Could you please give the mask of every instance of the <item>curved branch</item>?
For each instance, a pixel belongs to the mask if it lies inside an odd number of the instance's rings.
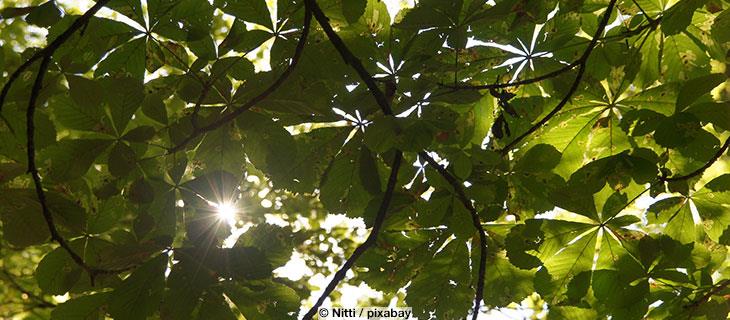
[[[597,45],[601,35],[604,31],[607,25],[612,12],[617,0],[611,0],[603,16],[591,41],[581,57],[577,60],[579,68],[576,76],[568,92],[558,104],[555,108],[554,108],[543,118],[532,126],[525,132],[510,142],[510,143],[500,150],[500,153],[505,154],[515,147],[518,143],[531,134],[536,131],[546,123],[560,111],[565,106],[572,96],[577,90],[585,72],[588,59],[592,51]]]
[[[91,17],[110,0],[100,0],[80,17],[73,22],[71,26],[46,47],[31,57],[12,74],[3,89],[0,99],[0,107],[12,84],[16,78],[36,60],[42,58],[38,71],[31,90],[26,113],[26,130],[28,171],[31,175],[41,210],[52,240],[58,243],[69,255],[74,262],[89,274],[92,287],[96,275],[103,274],[119,273],[128,270],[128,268],[116,270],[99,269],[87,264],[80,255],[75,252],[59,232],[55,224],[53,216],[49,208],[38,169],[35,162],[35,125],[34,118],[38,97],[42,88],[44,78],[49,66],[52,55],[74,32],[86,24]]]
[[[425,159],[427,163],[437,170],[440,175],[444,177],[454,190],[457,196],[460,201],[470,213],[474,228],[479,232],[480,250],[480,260],[475,299],[472,316],[473,320],[477,319],[481,302],[483,298],[484,284],[485,279],[487,251],[486,233],[480,219],[477,211],[470,200],[466,195],[462,184],[447,170],[426,153],[422,151],[418,155]]]
[[[730,136],[721,147],[711,159],[701,167],[695,170],[688,174],[679,176],[669,177],[660,177],[660,180],[664,182],[669,182],[686,180],[700,175],[707,169],[711,166],[727,151],[730,146]]]
[[[43,56],[38,73],[34,81],[29,100],[26,117],[27,154],[28,170],[32,177],[37,197],[40,204],[42,213],[52,240],[58,243],[69,255],[74,262],[89,274],[91,283],[93,287],[95,276],[101,274],[109,274],[122,272],[128,270],[128,268],[115,270],[107,269],[101,269],[88,265],[81,256],[74,251],[66,240],[59,232],[55,224],[54,219],[47,202],[41,179],[35,160],[35,127],[34,116],[38,98],[42,85],[43,79],[47,71],[51,56]]]
[[[312,14],[311,10],[305,3],[305,12],[304,23],[301,35],[294,52],[291,63],[282,73],[277,80],[262,92],[231,112],[210,124],[199,128],[194,128],[192,133],[181,142],[168,150],[168,154],[179,151],[196,138],[202,134],[217,129],[233,120],[252,107],[265,99],[276,91],[286,80],[291,74],[301,58],[310,29]]]
[[[344,62],[352,67],[364,82],[382,110],[387,115],[393,115],[389,100],[384,93],[378,86],[376,82],[366,69],[362,63],[349,49],[329,23],[329,20],[325,14],[318,5],[315,0],[306,0],[305,2],[310,6],[314,16],[331,42],[339,53]]]
[[[51,57],[55,51],[69,39],[73,33],[84,26],[95,14],[99,10],[111,0],[98,0],[94,5],[81,16],[74,21],[69,27],[48,45],[44,48],[36,53],[20,66],[9,76],[0,93],[0,112],[1,114],[4,101],[13,83],[20,75],[24,71],[32,65],[36,61],[42,58]]]
[[[360,246],[359,245],[336,273],[314,305],[308,311],[304,316],[302,320],[311,320],[324,301],[345,277],[348,270],[350,270],[358,258],[376,243],[377,237],[384,222],[390,203],[392,199],[396,184],[399,170],[403,157],[401,151],[396,151],[392,164],[387,186],[380,206],[374,221],[372,229],[367,239]]]
[[[315,17],[332,43],[340,54],[345,63],[353,67],[362,80],[366,85],[385,115],[393,115],[389,99],[384,92],[380,89],[375,81],[358,58],[353,54],[342,40],[333,29],[328,19],[317,4],[315,0],[307,0],[306,3],[310,5]],[[418,154],[420,154],[435,167],[444,178],[449,181],[457,192],[459,198],[466,208],[470,211],[475,228],[479,231],[481,251],[480,256],[479,279],[476,292],[473,319],[477,317],[483,294],[483,290],[486,265],[486,235],[483,228],[480,223],[478,215],[471,202],[466,196],[458,181],[449,172],[442,168],[429,156],[424,151]],[[313,308],[305,315],[304,319],[310,319],[318,306],[320,306],[324,299],[334,288],[338,282],[344,278],[345,272],[349,269],[356,258],[364,252],[367,247],[359,252],[361,246],[356,249],[357,257],[354,252],[353,255],[342,267],[342,272],[341,277],[335,277],[328,287],[329,291],[325,291]],[[370,237],[376,238],[378,229],[373,228]],[[399,155],[401,151],[397,151]]]

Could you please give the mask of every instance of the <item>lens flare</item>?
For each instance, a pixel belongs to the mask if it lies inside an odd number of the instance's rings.
[[[238,212],[237,207],[233,203],[227,202],[222,202],[214,205],[216,208],[216,212],[220,220],[226,222],[230,225],[234,225],[236,221],[236,216]]]

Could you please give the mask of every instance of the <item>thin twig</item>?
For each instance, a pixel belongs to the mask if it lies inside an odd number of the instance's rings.
[[[640,5],[636,0],[632,0],[632,1],[637,7],[645,18],[646,18],[649,23],[652,23],[656,20],[652,18],[647,14],[647,13]]]
[[[567,93],[555,108],[554,108],[543,118],[532,126],[525,132],[513,140],[503,148],[499,152],[505,154],[513,148],[526,137],[536,131],[546,123],[560,111],[568,102],[572,96],[577,90],[579,86],[586,69],[587,62],[590,55],[593,50],[597,45],[601,35],[605,29],[617,0],[611,0],[605,12],[591,41],[582,55],[577,61],[579,69],[573,82]]]
[[[730,284],[730,279],[727,279],[715,286],[711,289],[705,294],[701,297],[695,301],[683,307],[688,308],[695,308],[702,304],[706,302],[714,295],[728,287]]]
[[[376,243],[377,238],[386,216],[396,186],[399,169],[403,158],[401,151],[396,151],[391,167],[389,178],[383,198],[375,218],[372,229],[368,237],[362,244],[358,246],[346,261],[335,274],[323,292],[315,303],[304,316],[302,320],[311,320],[324,301],[345,277],[347,273],[352,267],[358,258]]]
[[[46,300],[39,296],[24,288],[15,280],[15,276],[13,275],[5,269],[0,269],[0,271],[5,277],[8,282],[19,292],[26,295],[31,299],[36,301],[39,306],[44,307],[55,307],[56,304]]]
[[[479,313],[479,309],[483,298],[484,285],[486,268],[487,248],[487,236],[478,214],[470,199],[466,195],[462,184],[448,170],[436,162],[428,153],[421,151],[418,155],[425,159],[428,164],[438,171],[439,174],[444,177],[454,190],[457,197],[460,201],[470,213],[474,228],[479,232],[480,250],[480,261],[479,268],[472,319],[476,320]]]
[[[581,56],[576,60],[558,69],[536,77],[512,82],[487,84],[481,85],[466,85],[462,84],[456,85],[439,84],[440,86],[459,90],[473,90],[496,89],[500,89],[525,85],[535,83],[556,77],[579,66],[584,58]],[[660,20],[658,17],[657,19],[649,21],[649,23],[640,26],[634,29],[625,32],[621,34],[609,36],[601,38],[594,37],[588,44],[593,43],[598,40],[604,41],[615,38],[620,40],[640,33],[647,29],[653,29],[657,27]]]
[[[310,29],[312,14],[311,10],[305,4],[305,12],[304,23],[301,35],[296,47],[290,64],[277,79],[277,80],[262,92],[245,103],[219,119],[205,126],[198,128],[194,128],[192,133],[181,142],[168,150],[168,154],[174,153],[180,150],[193,140],[202,134],[216,129],[232,121],[252,107],[265,99],[279,88],[291,74],[301,58],[308,36]]]
[[[722,146],[710,160],[701,167],[695,170],[688,174],[679,176],[669,177],[660,177],[660,180],[666,182],[680,181],[689,179],[700,175],[707,169],[711,166],[727,151],[730,146],[730,136]]]
[[[88,10],[80,17],[75,20],[70,26],[47,46],[33,55],[13,72],[8,78],[8,80],[4,85],[0,94],[0,113],[2,112],[2,108],[6,97],[13,83],[20,75],[24,71],[39,59],[52,56],[54,52],[70,38],[73,33],[88,23],[88,22],[95,14],[99,10],[111,0],[99,0]]]

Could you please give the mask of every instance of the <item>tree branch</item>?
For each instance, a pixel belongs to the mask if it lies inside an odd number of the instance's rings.
[[[192,133],[181,142],[168,150],[168,154],[174,153],[180,150],[193,140],[202,134],[217,129],[233,120],[252,107],[265,99],[279,88],[291,74],[301,58],[310,30],[312,14],[311,9],[305,4],[305,12],[304,23],[301,35],[294,52],[291,63],[282,73],[277,80],[262,92],[231,112],[210,124],[199,128],[194,128]]]
[[[660,181],[667,182],[680,181],[689,179],[700,175],[707,169],[711,166],[727,151],[730,146],[730,136],[721,147],[711,159],[701,167],[695,170],[688,174],[679,176],[669,177],[660,177]]]
[[[93,285],[95,275],[108,272],[107,271],[94,268],[85,263],[82,257],[75,252],[59,232],[55,224],[53,216],[49,208],[38,169],[35,162],[35,129],[34,116],[39,95],[44,77],[51,59],[50,56],[44,56],[41,61],[38,73],[34,81],[29,100],[26,116],[26,125],[28,173],[31,174],[34,184],[37,197],[41,207],[43,216],[49,231],[52,240],[57,242],[70,256],[74,262],[87,272],[89,273],[92,285]]]
[[[349,49],[329,23],[329,19],[327,17],[318,5],[315,0],[306,0],[305,3],[309,4],[316,19],[346,64],[350,65],[356,72],[364,82],[382,110],[387,115],[393,115],[389,100],[366,69],[362,63]]]
[[[335,274],[333,278],[315,303],[304,316],[302,320],[311,320],[318,309],[336,287],[345,277],[348,270],[350,270],[358,258],[376,243],[377,238],[386,216],[396,185],[399,170],[403,158],[401,151],[396,151],[391,167],[389,178],[383,198],[375,219],[372,229],[367,239],[359,246],[355,250]]]
[[[462,184],[447,170],[426,153],[422,151],[418,155],[425,159],[427,163],[437,170],[440,175],[444,177],[454,190],[457,196],[460,201],[470,213],[473,225],[479,234],[480,248],[480,260],[478,276],[476,288],[475,299],[472,316],[472,320],[476,320],[479,312],[479,309],[483,295],[486,267],[487,250],[486,233],[480,219],[477,211],[470,200],[466,195]]]
[[[36,60],[47,57],[50,58],[56,50],[70,38],[72,34],[85,25],[95,14],[99,10],[111,0],[98,0],[94,5],[81,16],[74,21],[69,27],[48,45],[44,48],[36,53],[20,66],[9,76],[8,80],[4,85],[0,94],[0,113],[2,112],[2,108],[6,97],[13,83],[20,75],[24,71],[32,65]]]
[[[362,63],[350,50],[329,24],[329,20],[321,9],[317,4],[315,0],[305,0],[310,6],[316,19],[344,61],[354,69],[366,85],[385,115],[393,115],[389,99],[386,95],[378,86],[376,82],[366,69]],[[479,272],[473,316],[473,320],[477,317],[483,294],[483,290],[486,265],[486,235],[483,228],[480,223],[478,215],[471,202],[464,193],[463,189],[457,180],[447,171],[439,166],[429,155],[422,151],[421,153],[426,159],[431,161],[433,166],[438,170],[440,174],[454,186],[460,200],[464,205],[470,211],[475,228],[479,231],[481,248]],[[357,248],[355,252],[340,270],[342,274],[338,279],[337,274],[328,287],[329,291],[325,291],[313,308],[305,315],[304,319],[310,319],[318,307],[334,288],[339,281],[343,279],[345,273],[359,256],[368,248],[369,244],[366,248],[359,251],[363,246]],[[379,230],[374,227],[368,239],[372,237],[374,242]],[[399,155],[402,151],[397,151]]]
[[[69,254],[73,261],[89,274],[91,284],[94,285],[94,279],[96,275],[122,272],[128,269],[112,270],[100,269],[88,265],[81,256],[77,254],[59,232],[55,224],[54,219],[47,202],[40,175],[35,162],[35,127],[34,118],[38,97],[42,88],[43,80],[49,66],[52,55],[74,32],[86,24],[91,17],[110,0],[100,0],[80,17],[74,21],[70,27],[60,35],[49,45],[31,57],[13,73],[3,89],[0,99],[0,107],[12,83],[22,71],[29,67],[35,60],[42,58],[38,71],[31,90],[26,113],[26,130],[28,171],[31,175],[38,200],[41,206],[43,216],[48,228],[52,240],[56,242]]]
[[[546,123],[560,111],[567,103],[578,88],[586,69],[586,65],[592,51],[597,45],[601,35],[605,29],[617,0],[611,0],[603,16],[591,41],[581,57],[577,60],[579,69],[575,78],[568,92],[555,108],[554,108],[543,118],[532,126],[525,132],[513,140],[506,146],[500,150],[500,153],[505,154],[515,147],[518,143],[531,134],[536,131]]]

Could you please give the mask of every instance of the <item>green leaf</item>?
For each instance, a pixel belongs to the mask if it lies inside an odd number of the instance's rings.
[[[146,262],[138,268],[112,291],[109,298],[108,309],[109,314],[116,319],[125,320],[142,319],[146,318],[155,312],[164,293],[165,279],[164,273],[168,260],[167,256],[163,254]]]
[[[377,153],[383,153],[387,151],[395,145],[395,138],[398,126],[394,118],[386,116],[376,119],[366,128],[364,136],[364,143],[373,151]]]
[[[59,65],[63,71],[71,73],[84,73],[88,71],[102,59],[111,50],[125,43],[138,32],[124,23],[105,18],[91,17],[85,27],[86,30],[93,30],[93,32],[87,32],[83,33],[77,32],[71,35],[65,43],[73,43],[73,45],[62,46],[54,52],[54,60],[59,62]],[[69,27],[78,17],[73,15],[66,15],[57,23],[50,28],[47,38],[47,43],[51,43],[55,39]]]
[[[161,96],[156,94],[149,94],[151,95],[146,95],[141,107],[143,113],[150,118],[160,123],[166,124],[168,123],[168,119],[166,107],[163,101]]]
[[[268,262],[275,268],[282,266],[288,262],[296,245],[300,244],[301,240],[301,234],[293,232],[290,227],[283,227],[267,224],[260,224],[248,230],[237,239],[236,247],[254,247],[263,252],[266,257]]]
[[[222,295],[214,292],[208,292],[204,297],[199,310],[197,319],[200,320],[210,319],[231,320],[236,320],[237,318],[232,311],[227,302]]]
[[[97,319],[103,312],[103,306],[106,305],[109,298],[109,292],[102,292],[89,295],[76,297],[61,304],[52,310],[51,315],[51,320],[82,320]]]
[[[47,241],[50,235],[35,190],[29,189],[2,189],[0,196],[0,214],[3,224],[3,237],[12,245],[22,247],[43,243]],[[46,203],[53,216],[57,228],[64,234],[78,235],[85,223],[85,211],[75,203],[55,192],[46,191]]]
[[[514,301],[520,301],[529,295],[534,292],[533,283],[533,272],[520,269],[511,264],[504,255],[500,253],[487,261],[487,265],[484,284],[485,288],[484,293],[484,302],[487,306],[496,307],[505,306]],[[471,256],[475,257],[476,250]]]
[[[543,144],[538,144],[529,149],[519,160],[515,166],[515,170],[530,172],[549,171],[560,163],[561,154],[554,146]]]
[[[322,203],[330,212],[335,214],[344,213],[351,217],[358,217],[362,215],[371,198],[371,194],[379,194],[380,190],[377,169],[372,158],[362,154],[370,154],[363,145],[355,143],[361,139],[352,139],[335,158],[325,172],[320,185],[320,199]],[[378,180],[377,186],[372,182],[364,182],[371,179]]]
[[[471,273],[469,269],[469,253],[464,242],[457,240],[453,240],[436,255],[413,280],[407,291],[406,303],[413,308],[414,315],[420,318],[429,318],[430,313],[435,311],[435,316],[439,319],[450,319],[465,318],[475,291],[468,284],[471,280]]]
[[[241,57],[226,57],[228,58],[223,58],[215,62],[211,68],[211,73],[212,77],[219,77],[224,76],[227,74],[237,80],[249,80],[254,74],[254,66],[248,59]]]
[[[140,26],[145,26],[144,15],[142,9],[142,5],[140,0],[111,0],[105,5],[108,7],[119,13],[120,13],[132,19],[140,24]]]
[[[268,8],[265,0],[254,0],[241,2],[237,1],[221,0],[215,0],[214,3],[216,7],[227,13],[235,16],[245,21],[256,23],[263,26],[268,27],[272,27],[272,22]]]
[[[215,283],[216,280],[210,273],[203,270],[196,264],[185,261],[181,261],[173,266],[167,278],[166,284],[168,289],[166,293],[160,309],[161,318],[173,320],[176,319],[190,319],[193,312],[197,306],[200,298],[205,290],[210,286]]]
[[[62,295],[69,291],[80,278],[82,274],[82,269],[73,261],[71,257],[64,249],[59,247],[47,254],[39,263],[35,273],[36,278],[39,286],[45,293],[55,295]]]
[[[723,205],[730,200],[730,174],[724,174],[708,182],[702,189],[698,190],[692,195],[691,200],[697,208],[697,212],[702,220],[702,224],[708,235],[713,241],[718,242],[720,237],[730,224],[730,210]]]
[[[730,28],[730,11],[724,10],[715,18],[711,28],[712,34],[718,41],[722,42],[726,42],[730,41],[730,33],[727,32],[728,28]]]
[[[124,44],[111,53],[103,60],[99,63],[97,68],[93,73],[97,77],[104,75],[121,76],[130,76],[135,79],[143,79],[145,68],[145,38],[138,38]]]
[[[193,41],[201,39],[211,32],[210,28],[212,24],[214,7],[208,1],[182,0],[177,1],[159,0],[151,0],[147,2],[148,9],[149,21],[152,31],[174,40],[181,41]]]
[[[155,129],[151,126],[144,125],[135,128],[129,131],[122,136],[122,140],[123,139],[130,142],[144,142],[150,140],[155,134]]]
[[[116,177],[123,177],[127,175],[135,168],[137,160],[134,151],[129,146],[122,142],[117,142],[112,148],[109,154],[108,165],[109,172]]]
[[[130,201],[140,204],[146,204],[151,203],[154,199],[154,190],[151,184],[145,179],[139,178],[133,182],[130,186],[129,193],[129,197]]]
[[[727,77],[725,74],[717,73],[687,80],[681,88],[678,94],[676,104],[676,110],[681,111],[699,98],[708,93],[714,88],[726,81]]]
[[[662,20],[661,27],[664,34],[671,35],[678,34],[687,28],[691,22],[693,14],[698,8],[704,4],[705,0],[686,0],[679,2],[667,10]]]
[[[271,280],[262,280],[246,283],[225,283],[224,290],[226,294],[247,319],[257,319],[268,320],[285,319],[295,317],[299,310],[300,304],[300,298],[294,290],[286,285],[275,282]]]
[[[104,78],[102,83],[105,88],[105,99],[108,105],[116,132],[122,134],[133,115],[140,106],[144,98],[144,93],[142,83],[139,79],[124,76],[119,78]]]
[[[367,0],[347,0],[342,2],[342,8],[343,14],[346,20],[351,24],[356,23],[359,19],[365,12],[366,7],[368,2]]]
[[[90,139],[69,140],[65,139],[58,142],[58,144],[44,150],[44,158],[53,159],[47,173],[50,178],[57,181],[68,181],[83,176],[102,151],[106,149],[113,141],[108,140]]]
[[[60,9],[55,5],[55,1],[48,1],[35,8],[30,12],[26,18],[26,20],[28,23],[36,25],[40,27],[49,27],[59,21],[61,18],[62,13]]]
[[[191,264],[197,268],[207,269],[211,273],[222,277],[240,280],[254,280],[263,279],[271,276],[272,266],[265,257],[264,252],[255,247],[246,247],[239,246],[231,248],[193,247],[188,247],[176,249],[177,257],[181,260]]]

